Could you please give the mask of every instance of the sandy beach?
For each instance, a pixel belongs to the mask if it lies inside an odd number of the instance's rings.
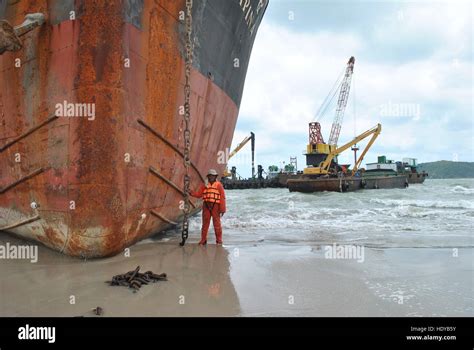
[[[325,258],[324,246],[265,241],[230,243],[223,247],[210,244],[205,247],[198,246],[193,236],[183,249],[178,244],[176,233],[169,233],[166,239],[145,241],[130,248],[129,256],[119,255],[110,258],[86,261],[61,255],[40,245],[36,264],[26,260],[1,260],[0,265],[2,280],[0,287],[0,316],[94,316],[91,310],[99,305],[104,311],[103,316],[367,316],[473,316],[472,281],[472,249],[463,249],[455,259],[449,249],[365,249],[364,261]],[[143,271],[151,270],[157,273],[167,272],[168,281],[144,286],[136,293],[125,287],[113,287],[104,282],[116,275],[132,270],[139,265]],[[1,233],[0,244],[31,244]]]

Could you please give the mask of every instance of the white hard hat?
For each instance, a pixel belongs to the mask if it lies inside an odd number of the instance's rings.
[[[218,174],[216,170],[214,169],[209,169],[208,173],[206,174],[209,175],[213,175],[217,176]]]

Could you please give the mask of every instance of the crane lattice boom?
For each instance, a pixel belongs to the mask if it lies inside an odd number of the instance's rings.
[[[354,64],[356,59],[352,56],[348,61],[346,70],[344,78],[341,84],[341,87],[339,95],[335,118],[333,122],[329,139],[328,144],[331,145],[337,146],[339,136],[344,115],[345,110],[348,100]]]

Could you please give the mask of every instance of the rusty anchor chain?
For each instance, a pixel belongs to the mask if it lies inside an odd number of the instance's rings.
[[[182,230],[181,234],[182,238],[180,245],[184,246],[189,234],[190,194],[190,182],[189,169],[191,164],[190,157],[191,140],[190,123],[190,94],[191,96],[190,79],[192,66],[193,54],[192,31],[192,0],[186,0],[186,7],[185,28],[186,32],[185,43],[185,74],[184,97],[184,122],[185,126],[184,131],[184,157],[183,157],[185,169],[184,182],[184,204],[183,213],[184,211]]]
[[[27,14],[24,21],[21,25],[14,27],[6,20],[0,20],[0,55],[8,51],[15,52],[20,50],[23,46],[21,42],[20,37],[37,27],[41,26],[45,22],[45,18],[44,14],[40,13],[34,13],[30,14]]]
[[[152,271],[148,271],[144,273],[139,273],[140,267],[139,265],[135,270],[127,272],[128,273],[113,276],[112,281],[106,281],[109,285],[114,286],[123,286],[128,287],[134,290],[134,292],[138,291],[143,285],[147,285],[151,283],[155,283],[159,281],[166,281],[167,277],[166,273],[158,274],[153,273]]]

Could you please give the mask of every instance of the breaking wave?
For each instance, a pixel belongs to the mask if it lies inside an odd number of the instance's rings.
[[[452,194],[453,193],[462,194],[474,194],[474,188],[468,188],[463,186],[457,185],[455,187],[451,189]]]
[[[375,198],[370,200],[373,203],[380,204],[388,206],[408,206],[424,208],[431,208],[454,209],[474,209],[474,202],[466,200],[452,201],[430,200],[423,200],[409,199],[405,200],[387,199],[381,199]]]

